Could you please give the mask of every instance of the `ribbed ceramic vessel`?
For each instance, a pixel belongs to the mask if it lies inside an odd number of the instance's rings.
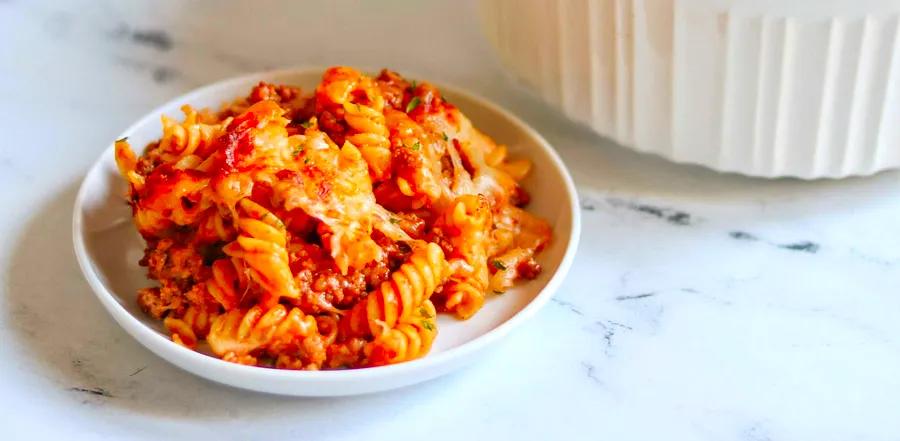
[[[570,117],[627,146],[680,162],[700,164],[714,169],[757,176],[813,178],[864,175],[900,166],[900,71],[898,55],[899,0],[481,0],[484,27],[504,62],[515,75]]]

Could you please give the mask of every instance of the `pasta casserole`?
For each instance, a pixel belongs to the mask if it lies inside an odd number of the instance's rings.
[[[530,196],[519,183],[532,166],[528,159],[509,159],[506,148],[481,132],[430,83],[410,81],[386,69],[375,78],[348,67],[327,68],[317,88],[308,94],[294,86],[259,83],[245,96],[215,112],[184,105],[182,122],[162,115],[162,137],[137,156],[125,138],[115,142],[115,157],[120,172],[129,185],[127,196],[135,226],[147,244],[141,263],[158,286],[138,290],[137,303],[147,314],[162,321],[174,342],[235,363],[289,369],[334,369],[376,366],[416,359],[427,354],[437,334],[437,313],[447,313],[464,320],[478,312],[488,296],[504,294],[519,279],[534,279],[542,269],[535,258],[551,238],[550,224],[524,210]]]

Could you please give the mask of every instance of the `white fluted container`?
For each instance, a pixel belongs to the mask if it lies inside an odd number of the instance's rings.
[[[714,169],[768,177],[788,176],[810,178],[862,175],[900,166],[900,72],[898,54],[900,0],[481,0],[485,30],[506,65],[522,80],[570,117],[623,144],[679,162],[702,164]]]

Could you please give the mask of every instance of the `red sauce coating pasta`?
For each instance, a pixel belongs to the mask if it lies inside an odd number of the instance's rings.
[[[182,122],[163,115],[163,136],[137,157],[126,140],[116,141],[115,154],[119,171],[129,185],[128,196],[136,228],[148,243],[141,263],[158,286],[141,289],[136,300],[145,313],[161,320],[175,342],[236,363],[288,369],[341,369],[398,363],[426,356],[438,333],[437,312],[452,312],[458,320],[473,316],[493,293],[504,292],[518,280],[536,278],[541,268],[534,256],[551,240],[551,226],[523,209],[530,197],[518,183],[531,169],[527,159],[509,160],[507,149],[473,127],[470,121],[429,83],[410,81],[387,69],[375,78],[348,67],[329,68],[313,94],[290,85],[261,83],[217,113],[184,106]]]

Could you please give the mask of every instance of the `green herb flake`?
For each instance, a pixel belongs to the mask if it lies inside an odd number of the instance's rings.
[[[442,137],[445,142],[448,141],[449,141],[449,139],[446,133],[444,132],[442,132]]]
[[[311,121],[309,120],[308,120],[300,123],[301,127],[305,128],[306,129],[310,128],[312,125]]]
[[[308,164],[310,163],[310,159],[307,157],[308,158],[304,158],[304,164]]]
[[[507,270],[507,266],[502,262],[498,260],[494,260],[493,259],[492,264],[496,269],[503,271]]]
[[[417,86],[417,84],[416,80],[412,80],[412,81],[409,87],[409,91],[411,92],[415,90]]]
[[[409,102],[406,107],[406,113],[409,113],[420,105],[421,101],[419,97],[413,97]]]
[[[420,315],[426,318],[431,318],[434,316],[428,312],[425,308],[424,306],[420,306],[418,311]]]
[[[261,220],[265,222],[270,224],[274,223],[275,226],[283,228],[284,226],[283,222],[276,216],[270,212],[266,212],[261,216]]]
[[[427,320],[422,320],[421,323],[422,326],[426,329],[430,331],[434,331],[436,329],[435,328],[434,324]]]
[[[293,156],[296,157],[300,155],[304,150],[302,146],[298,147],[293,151]]]
[[[126,142],[128,141],[128,137],[127,136],[116,140],[116,143],[122,142]]]
[[[388,220],[393,224],[397,224],[400,223],[400,220],[394,217],[392,217]]]
[[[410,148],[415,151],[416,151],[420,150],[421,146],[421,145],[417,140]]]

